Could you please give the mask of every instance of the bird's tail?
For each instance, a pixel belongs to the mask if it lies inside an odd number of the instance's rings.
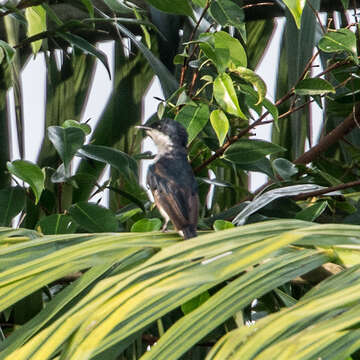
[[[192,225],[191,225],[187,227],[182,229],[183,236],[184,240],[192,238],[197,236],[196,227]]]

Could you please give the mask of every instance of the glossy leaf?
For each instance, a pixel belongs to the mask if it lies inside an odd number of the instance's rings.
[[[125,14],[129,14],[133,12],[133,10],[129,7],[124,4],[124,2],[117,0],[104,0],[105,4],[113,11],[116,13]]]
[[[149,3],[156,8],[164,12],[191,16],[192,14],[192,9],[188,1],[189,0],[148,0]]]
[[[224,154],[224,158],[235,163],[242,164],[246,164],[258,161],[259,160],[267,155],[269,155],[285,151],[285,149],[279,146],[272,143],[261,140],[256,140],[242,139],[233,144],[226,150]]]
[[[223,31],[218,31],[213,35],[214,41],[215,51],[217,59],[222,58],[222,51],[227,51],[229,55],[229,60],[226,65],[227,67],[232,66],[239,67],[237,66],[243,67],[247,67],[247,58],[245,50],[238,39],[235,38]]]
[[[92,17],[93,19],[94,15],[94,7],[91,0],[81,0],[81,1],[87,10],[91,18]]]
[[[6,42],[2,40],[0,40],[0,54],[2,54],[2,56],[0,58],[0,65],[4,58],[5,58],[7,63],[10,64],[12,61],[15,55],[15,51],[13,47],[12,47]]]
[[[162,223],[160,219],[156,218],[150,218],[152,219],[147,218],[143,218],[134,223],[131,228],[131,232],[141,232],[158,231],[161,229]]]
[[[79,123],[78,121],[74,120],[66,120],[62,125],[63,128],[67,128],[72,127],[80,128],[86,135],[89,135],[91,132],[91,128],[88,124],[84,123]]]
[[[246,117],[240,108],[236,93],[232,81],[231,77],[225,73],[222,74],[218,75],[214,81],[213,88],[214,92],[214,96],[219,105],[223,108],[224,111],[228,113],[239,117],[246,120]]]
[[[283,1],[290,11],[295,21],[297,28],[300,29],[301,22],[301,18],[304,7],[306,3],[306,1],[304,0],[283,0]]]
[[[207,123],[209,119],[209,109],[208,105],[202,103],[198,106],[186,105],[180,111],[175,118],[175,120],[182,124],[186,129],[188,133],[188,143],[191,143],[198,135],[203,129]]]
[[[40,198],[42,192],[44,188],[45,177],[43,171],[35,164],[31,162],[24,160],[15,160],[7,163],[7,167],[10,173],[15,176],[19,178],[28,184],[29,184],[35,196],[35,203],[37,204]]]
[[[66,41],[71,45],[78,48],[84,52],[92,55],[99,59],[105,67],[108,73],[110,79],[111,77],[111,73],[106,54],[100,50],[98,49],[86,40],[83,38],[77,35],[69,33],[57,32],[56,35]]]
[[[358,63],[357,57],[356,36],[351,30],[347,29],[341,29],[334,31],[330,31],[323,36],[320,40],[318,45],[321,50],[325,52],[338,52],[345,51],[353,55],[354,60]]]
[[[76,223],[84,229],[91,232],[112,232],[117,231],[118,227],[118,222],[114,213],[110,210],[102,206],[93,203],[83,202],[79,202],[69,207],[69,214]]]
[[[50,126],[48,129],[48,135],[49,139],[52,143],[57,151],[60,157],[64,164],[65,176],[70,178],[70,164],[75,154],[78,150],[83,144],[85,140],[85,135],[83,130],[79,128],[75,127],[71,127],[65,128],[58,126]]]
[[[192,0],[193,3],[200,7],[205,7],[207,2],[207,0]]]
[[[320,201],[308,207],[307,207],[296,214],[296,218],[300,220],[309,221],[314,221],[324,212],[328,205],[329,204],[325,201]]]
[[[234,227],[234,224],[232,222],[224,220],[216,220],[213,225],[214,230],[216,231],[220,231],[232,228]]]
[[[274,124],[277,130],[279,130],[279,123],[278,118],[279,116],[278,109],[272,102],[267,99],[264,99],[262,104],[269,112],[272,116],[274,121]]]
[[[46,20],[46,12],[44,8],[40,5],[36,6],[32,6],[25,9],[25,15],[27,22],[27,36],[30,37],[38,34],[42,32],[46,31],[47,27]],[[42,45],[42,39],[30,43],[34,54],[36,54],[40,49]]]
[[[211,297],[208,291],[205,292],[190,300],[181,306],[181,308],[182,312],[186,315],[190,313],[194,310],[200,306],[204,303]]]
[[[272,163],[273,167],[276,172],[282,179],[287,180],[291,180],[292,176],[297,174],[298,172],[296,165],[286,159],[282,158],[277,158],[279,159],[275,159]]]
[[[168,97],[175,92],[179,88],[178,83],[174,76],[173,76],[161,61],[140,41],[138,40],[136,36],[125,27],[118,23],[116,25],[119,31],[131,39],[131,40],[139,49],[147,60],[152,68],[154,72],[159,78],[165,97]]]
[[[70,234],[75,232],[77,226],[76,225],[71,217],[66,215],[60,214],[55,214],[44,217],[38,223],[36,227],[37,230],[46,235],[57,234]]]
[[[258,196],[248,205],[234,218],[233,223],[238,225],[242,225],[246,221],[247,217],[254,213],[268,204],[272,201],[279,198],[283,197],[294,196],[308,192],[324,189],[324,187],[318,185],[312,184],[303,184],[299,185],[293,185],[285,187],[274,189],[266,192]]]
[[[13,218],[24,208],[25,204],[25,193],[22,187],[10,187],[6,188],[0,190],[0,226],[10,226]]]
[[[225,114],[222,110],[214,110],[210,115],[210,121],[213,128],[217,136],[219,141],[219,145],[222,146],[229,130],[229,122]]]
[[[232,26],[237,27],[243,22],[244,18],[244,13],[242,8],[234,2],[230,0],[215,0],[211,2],[210,9],[210,13],[212,17],[216,20],[216,22],[223,26],[227,26],[228,25]]]
[[[318,78],[308,78],[310,79],[305,79],[301,81],[296,85],[295,89],[295,93],[298,95],[322,95],[328,93],[335,93],[335,88],[326,80]]]
[[[267,92],[267,88],[265,83],[260,76],[250,69],[243,67],[239,66],[241,67],[231,68],[230,67],[230,71],[236,74],[240,77],[249,82],[257,89],[258,96],[258,100],[256,104],[257,105],[263,102]]]
[[[108,164],[119,171],[122,174],[127,177],[131,176],[131,172],[132,173],[137,176],[137,164],[135,160],[125,153],[119,150],[110,147],[98,145],[85,145],[79,150],[79,154],[80,154],[94,160],[102,162]]]

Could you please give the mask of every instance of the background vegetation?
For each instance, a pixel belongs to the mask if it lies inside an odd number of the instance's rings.
[[[0,316],[0,359],[143,359],[359,359],[360,240],[359,179],[360,168],[358,19],[356,1],[285,0],[271,1],[203,0],[148,0],[144,1],[98,0],[61,1],[24,0],[0,2],[0,144]],[[175,232],[160,233],[161,219],[138,180],[139,162],[152,156],[141,152],[141,136],[133,127],[142,122],[143,97],[154,75],[158,76],[164,93],[154,117],[173,117],[189,130],[189,157],[200,186],[199,237],[183,242]],[[29,59],[39,52],[45,57],[46,75],[45,134],[36,164],[24,159],[24,113],[21,72]],[[113,75],[113,91],[95,129],[80,121],[93,81],[96,59]],[[275,102],[267,98],[267,84],[255,73],[276,25],[275,16],[287,18],[281,39]],[[14,106],[20,158],[11,162],[9,88],[14,91]],[[248,192],[248,171],[262,172],[269,177],[266,185],[254,193]],[[109,68],[109,59],[97,47],[98,41],[114,40],[114,69]],[[261,126],[272,122],[272,142],[256,140],[253,133]],[[110,199],[107,208],[91,201],[93,196],[110,190]],[[111,166],[110,180],[101,180],[105,165]],[[319,106],[322,115],[314,118],[310,106]],[[314,123],[322,130],[314,143]],[[315,60],[322,68],[314,72]],[[75,168],[74,157],[81,159]]]

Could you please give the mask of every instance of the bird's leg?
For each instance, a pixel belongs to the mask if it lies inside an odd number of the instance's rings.
[[[167,218],[164,223],[164,225],[163,225],[161,230],[163,231],[161,232],[167,232],[168,230],[167,231],[167,226],[169,221]]]

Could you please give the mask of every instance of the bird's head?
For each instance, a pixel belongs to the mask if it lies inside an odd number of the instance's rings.
[[[177,147],[181,147],[185,148],[187,144],[188,137],[186,129],[178,122],[174,120],[166,118],[166,119],[159,121],[153,122],[148,125],[137,126],[137,128],[143,129],[147,132],[145,133],[152,138],[157,147],[159,152],[164,152],[170,148]]]

